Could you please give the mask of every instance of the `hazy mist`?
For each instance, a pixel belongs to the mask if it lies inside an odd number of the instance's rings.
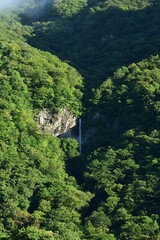
[[[26,5],[30,6],[29,5],[32,6],[33,9],[35,6],[39,8],[43,8],[47,3],[52,2],[52,3],[55,1],[49,0],[41,0],[37,1],[29,0],[23,1],[25,0],[0,0],[0,10],[7,9],[15,9],[21,6],[25,6],[23,5],[28,6]],[[31,1],[31,5],[30,4]]]
[[[17,8],[20,2],[19,0],[0,0],[0,10],[7,9],[7,8],[12,9],[13,9]]]

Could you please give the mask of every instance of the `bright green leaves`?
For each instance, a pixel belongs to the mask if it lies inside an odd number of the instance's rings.
[[[33,118],[33,113],[36,108],[50,108],[51,111],[57,112],[63,108],[66,108],[76,116],[82,114],[82,106],[81,102],[83,85],[82,78],[78,72],[67,64],[62,62],[56,57],[31,47],[25,43],[19,42],[19,45],[13,41],[9,42],[0,42],[0,54],[1,58],[0,65],[0,94],[1,98],[0,123],[0,178],[1,182],[0,191],[0,200],[1,204],[0,211],[1,220],[0,231],[0,239],[32,239],[39,240],[45,239],[56,240],[71,239],[80,240],[83,235],[81,228],[81,215],[79,211],[88,204],[92,196],[80,190],[73,177],[69,177],[66,172],[65,165],[67,160],[78,155],[77,142],[71,139],[61,140],[52,136],[44,135],[39,131]]]
[[[95,92],[95,96],[94,103],[99,104],[99,108],[101,107],[104,115],[104,111],[108,116],[108,120],[113,119],[111,120],[117,119],[117,125],[123,126],[126,128],[133,128],[133,126],[138,127],[146,126],[147,122],[149,122],[148,129],[152,128],[153,129],[156,124],[159,114],[159,92],[160,86],[158,77],[153,76],[160,74],[159,66],[160,62],[159,57],[152,57],[148,60],[145,60],[137,64],[133,64],[128,67],[128,70],[125,66],[121,68],[116,71],[112,79],[106,80]]]
[[[111,223],[111,228],[118,239],[127,239],[131,237],[133,239],[138,239],[153,238],[157,236],[159,229],[159,217],[160,213],[157,207],[159,196],[159,172],[160,162],[158,157],[160,153],[159,149],[160,145],[159,134],[155,129],[149,136],[144,133],[136,133],[132,130],[129,130],[124,136],[124,138],[118,148],[99,149],[88,157],[89,162],[85,176],[86,184],[93,183],[95,187],[91,190],[95,193],[95,199],[98,198],[99,191],[103,197],[103,201],[99,199],[97,211],[94,213],[98,214],[100,210],[104,216],[108,218]],[[93,234],[95,230],[90,228],[93,224],[91,221],[86,223],[86,230],[90,226],[89,231]],[[109,226],[108,233],[112,233]],[[107,231],[103,228],[103,234]],[[92,215],[87,219],[92,219]],[[105,220],[106,225],[109,220]]]
[[[58,2],[57,0],[53,6],[53,10],[60,16],[64,18],[67,17],[71,17],[76,14],[82,9],[83,9],[83,7],[87,6],[87,0],[58,0]]]
[[[155,221],[154,216],[151,218],[147,216],[142,216],[144,217],[137,217],[137,219],[130,220],[126,222],[126,223],[122,228],[122,234],[120,235],[120,239],[125,239],[129,238],[134,240],[141,239],[147,239],[145,238],[155,239],[157,238],[158,230],[159,232],[159,227],[156,220]]]
[[[29,240],[55,240],[58,239],[53,236],[55,235],[52,231],[48,231],[44,229],[40,229],[34,226],[28,226],[27,228],[23,228],[21,229],[16,237],[17,240],[22,240],[20,239]]]
[[[81,102],[83,85],[82,84],[82,79],[80,75],[76,70],[70,67],[65,63],[61,62],[58,58],[47,53],[42,52],[28,46],[30,45],[22,44],[18,45],[14,42],[2,44],[6,46],[0,49],[2,59],[1,72],[8,80],[8,85],[11,84],[14,96],[12,100],[17,105],[19,105],[19,108],[23,108],[24,102],[28,101],[36,108],[49,108],[54,111],[58,111],[63,108],[70,110],[74,115],[79,115],[82,111],[82,107]]]
[[[109,8],[118,8],[124,10],[133,10],[142,9],[146,7],[151,5],[151,2],[148,0],[144,0],[132,1],[132,2],[128,0],[122,0],[124,1],[116,0],[109,0],[107,1],[100,1],[98,2],[96,7],[93,9],[96,11],[104,11]]]
[[[106,75],[122,65],[119,69],[98,88],[94,90],[94,99],[89,107],[93,108],[94,113],[89,121],[89,132],[85,131],[87,142],[91,149],[97,149],[88,157],[83,155],[79,158],[77,141],[70,139],[61,140],[51,136],[43,135],[38,131],[33,118],[33,111],[37,108],[41,109],[48,108],[55,113],[65,108],[78,117],[83,111],[81,102],[83,87],[82,78],[76,70],[49,53],[40,51],[22,42],[24,35],[30,36],[30,27],[22,26],[13,15],[1,18],[0,29],[1,39],[5,40],[0,43],[0,93],[1,98],[0,141],[1,150],[0,155],[0,198],[1,202],[0,213],[1,218],[0,231],[0,239],[71,240],[92,239],[96,240],[153,239],[158,237],[160,212],[158,206],[159,202],[160,140],[159,128],[160,114],[160,61],[158,56],[124,67],[127,64],[159,51],[159,35],[158,30],[159,14],[156,8],[143,8],[150,5],[151,1],[146,0],[142,1],[117,0],[113,1],[89,1],[89,6],[86,0],[79,1],[61,0],[55,2],[53,8],[47,8],[54,2],[49,1],[43,17],[34,16],[39,22],[34,23],[36,36],[28,40],[40,48],[57,53],[63,59],[70,60],[87,78],[86,98],[90,98],[87,90],[99,85]],[[27,1],[30,10],[40,9],[38,1]],[[67,171],[81,182],[84,189],[91,190],[93,194],[81,190],[72,176],[68,176]],[[28,19],[21,14],[23,21],[32,24],[32,19]],[[15,40],[7,44],[8,39]],[[85,170],[85,177],[81,175]]]

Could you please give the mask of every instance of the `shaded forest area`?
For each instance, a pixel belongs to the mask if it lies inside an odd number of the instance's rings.
[[[51,15],[49,21],[45,19],[33,22],[34,31],[35,35],[29,38],[29,43],[41,49],[50,51],[58,56],[62,59],[67,61],[77,69],[85,78],[85,84],[89,89],[98,86],[119,67],[133,63],[149,57],[152,55],[156,55],[160,52],[159,37],[159,24],[160,20],[159,11],[159,3],[149,6],[146,2],[146,8],[144,2],[139,10],[138,6],[132,7],[130,1],[125,5],[122,1],[117,1],[117,4],[111,4],[112,1],[106,1],[95,4],[96,1],[90,1],[92,2],[76,14],[62,17],[58,15],[55,21],[55,16],[50,14]]]

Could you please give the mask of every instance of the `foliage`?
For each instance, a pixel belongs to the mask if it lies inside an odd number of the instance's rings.
[[[65,171],[65,164],[64,159],[68,158],[61,146],[63,141],[52,136],[45,135],[39,132],[33,118],[33,110],[30,101],[30,93],[19,72],[13,71],[13,75],[4,75],[3,68],[1,76],[1,96],[0,143],[1,147],[0,158],[0,177],[1,181],[0,194],[0,199],[1,205],[0,209],[1,221],[1,239],[70,239],[69,236],[74,235],[73,239],[79,239],[82,234],[80,227],[80,216],[78,210],[85,206],[91,197],[89,193],[85,193],[79,189],[73,177],[69,177]],[[67,235],[64,234],[65,231],[69,231]],[[68,138],[68,145],[71,145]]]
[[[100,1],[96,0],[88,1],[87,6],[77,12],[76,4],[82,1],[72,1],[76,14],[71,17],[69,13],[65,13],[65,10],[69,12],[71,8],[69,7],[65,9],[63,5],[67,6],[68,1],[58,1],[59,11],[63,11],[58,16],[55,8],[53,6],[52,10],[47,19],[38,19],[32,24],[35,35],[29,38],[29,43],[41,49],[44,49],[54,53],[63,59],[67,59],[82,73],[86,80],[85,83],[88,89],[95,87],[104,81],[104,79],[115,71],[115,70],[123,65],[127,65],[148,57],[152,54],[154,55],[160,53],[159,36],[159,30],[158,28],[160,20],[159,9],[159,3],[155,1],[147,0],[134,1],[126,0],[121,1],[117,0],[112,0]]]
[[[89,163],[87,167],[86,178],[86,182],[89,181],[87,184],[94,182],[93,189],[96,195],[100,190],[105,197],[103,202],[100,202],[97,211],[93,212],[91,216],[87,219],[86,226],[87,230],[89,223],[93,225],[96,233],[100,230],[97,229],[101,228],[101,232],[106,235],[106,231],[111,233],[114,232],[117,239],[126,239],[130,238],[135,239],[143,239],[155,237],[159,231],[159,219],[160,213],[157,208],[157,202],[159,198],[159,151],[158,151],[160,144],[159,133],[152,132],[149,136],[141,133],[124,137],[124,141],[121,148],[114,149],[110,147],[107,149],[99,149],[92,154],[89,158]],[[89,231],[93,234],[93,230]]]
[[[53,6],[53,10],[60,16],[65,17],[70,17],[76,14],[82,9],[83,9],[83,7],[87,5],[87,0],[73,0],[75,1],[69,0],[59,0],[58,2],[57,0]]]
[[[149,58],[149,60],[144,60],[136,64],[132,64],[128,67],[122,67],[115,72],[112,78],[108,79],[95,91],[94,98],[94,103],[102,106],[103,110],[103,113],[109,114],[111,119],[121,118],[121,122],[118,126],[123,128],[122,123],[124,126],[124,128],[128,128],[136,126],[145,129],[152,129],[159,126],[155,125],[158,120],[159,112],[158,108],[159,100],[159,91],[160,83],[159,79],[160,73],[160,60],[158,56]]]
[[[17,44],[14,42],[7,43],[1,42],[1,47],[0,51],[1,57],[1,70],[4,76],[9,75],[10,81],[15,82],[20,91],[21,86],[18,86],[22,81],[29,90],[29,94],[34,108],[49,108],[53,111],[58,111],[63,108],[66,108],[76,115],[80,115],[82,107],[81,104],[82,91],[81,93],[82,85],[82,79],[80,75],[75,70],[65,63],[63,63],[56,57],[48,53],[42,52],[30,47],[26,44],[22,43]]]
[[[77,143],[72,140],[63,140],[44,134],[38,130],[34,117],[36,108],[50,108],[51,111],[56,112],[65,107],[71,111],[75,115],[80,115],[82,108],[81,103],[82,91],[82,79],[80,75],[77,71],[51,54],[35,49],[22,41],[21,31],[16,33],[20,35],[20,40],[13,36],[13,40],[8,41],[7,37],[9,33],[9,29],[15,29],[10,26],[0,43],[0,144],[1,148],[0,153],[0,177],[1,181],[0,194],[0,214],[1,218],[0,225],[0,239],[72,239],[79,240],[83,235],[79,210],[84,207],[91,198],[91,194],[85,192],[80,190],[73,177],[69,177],[65,169],[66,162],[69,157],[77,155]],[[4,20],[5,24],[1,23],[1,30],[9,25]],[[20,24],[15,22],[15,26],[20,26]],[[70,153],[66,150],[70,148]]]
[[[21,2],[18,9],[6,10],[0,13],[0,149],[0,239],[19,239],[82,240],[122,240],[133,239],[137,240],[158,239],[160,230],[160,212],[158,206],[160,198],[159,184],[160,158],[160,59],[158,55],[160,51],[159,36],[159,3],[153,0],[102,0],[71,0],[45,1],[30,0]],[[46,108],[53,112],[58,112],[63,108],[67,109],[77,117],[84,113],[82,120],[82,155],[78,151],[78,142],[74,139],[68,138],[64,139],[45,134],[37,128],[35,117],[36,112]],[[84,78],[84,89],[82,79],[80,71]],[[76,69],[68,65],[73,65]],[[62,61],[59,57],[67,62]]]

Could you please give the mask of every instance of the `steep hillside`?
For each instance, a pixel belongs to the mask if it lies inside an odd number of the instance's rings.
[[[75,69],[48,53],[36,49],[23,42],[24,29],[20,23],[11,20],[12,24],[10,26],[8,19],[1,22],[1,31],[5,33],[2,37],[0,43],[0,140],[0,177],[1,181],[0,194],[0,213],[1,217],[0,224],[0,239],[81,239],[84,234],[81,229],[81,216],[79,212],[87,203],[91,197],[91,194],[81,191],[74,178],[67,175],[66,168],[66,162],[68,159],[79,155],[77,148],[78,146],[76,141],[72,139],[59,139],[46,134],[39,130],[35,118],[35,110],[47,108],[54,113],[58,112],[63,108],[67,109],[77,117],[82,111],[81,96],[82,98],[82,79]],[[16,27],[19,38],[14,33],[9,40],[9,35]]]
[[[30,43],[39,48],[50,51],[65,60],[69,60],[71,64],[77,68],[86,79],[85,83],[88,88],[97,86],[104,81],[106,77],[114,72],[118,67],[139,61],[144,58],[148,57],[152,54],[156,54],[160,52],[160,47],[158,39],[160,38],[159,31],[159,24],[160,20],[159,9],[159,4],[152,1],[88,1],[88,4],[83,7],[77,14],[66,13],[60,6],[58,9],[56,3],[48,15],[48,19],[44,18],[40,19],[32,24],[34,29],[35,35],[29,39]],[[68,3],[70,1],[60,1],[58,6],[66,2],[66,9],[70,9]],[[73,1],[73,6],[77,1]]]
[[[159,193],[160,145],[160,129],[159,125],[160,113],[159,109],[160,97],[160,60],[158,56],[143,61],[136,64],[132,64],[127,67],[122,67],[115,72],[112,78],[107,79],[95,92],[94,98],[95,110],[98,114],[92,123],[92,128],[94,128],[94,134],[88,140],[88,146],[94,149],[93,153],[88,156],[85,175],[86,188],[96,194],[90,206],[91,215],[86,220],[86,231],[92,239],[107,239],[107,233],[114,233],[115,239],[157,239],[157,235],[159,231],[159,219],[160,213],[157,206],[160,197]]]

